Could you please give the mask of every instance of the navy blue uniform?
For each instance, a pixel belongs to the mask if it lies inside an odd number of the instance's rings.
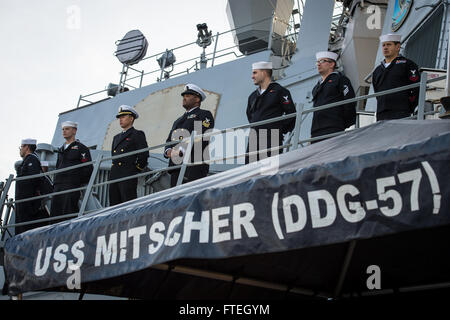
[[[249,123],[252,123],[278,117],[287,114],[295,113],[296,111],[290,92],[285,88],[273,81],[261,95],[258,89],[251,94],[248,99],[248,103],[246,112]],[[248,146],[247,152],[261,150],[276,147],[282,145],[283,135],[293,130],[295,126],[295,117],[290,119],[252,127],[256,132],[256,137],[254,137],[257,142],[256,146]],[[260,129],[267,129],[267,138],[266,145],[260,145]],[[275,129],[279,130],[276,145],[272,145],[271,140],[271,129]],[[249,159],[261,159],[266,157],[263,154],[246,157],[246,163],[250,163]],[[274,155],[282,152],[281,149],[278,151],[273,151]],[[267,152],[269,158],[272,152]]]
[[[342,131],[356,123],[356,102],[355,102],[315,112],[313,116],[311,131],[311,137],[315,137]],[[318,82],[312,91],[314,104],[313,107],[317,107],[353,98],[356,96],[350,81],[347,77],[338,72],[333,72],[322,82]]]
[[[77,140],[70,144],[66,149],[64,145],[58,149],[58,156],[56,165],[56,169],[66,168],[91,161],[91,157],[89,149],[83,144]],[[56,174],[54,180],[54,192],[62,191],[77,188],[88,183],[94,166],[90,165]],[[51,216],[59,216],[72,213],[75,213],[79,211],[79,207],[78,203],[81,193],[80,191],[74,191],[74,192],[53,196],[51,204]]]
[[[34,200],[16,204],[15,211],[15,222],[18,223],[31,221],[44,218],[48,218],[48,215],[44,215],[44,211],[40,209],[41,205],[41,201],[39,198],[38,200]],[[16,181],[15,194],[16,200],[26,199],[40,195],[41,180],[46,178],[40,177],[42,178],[35,178],[26,180]],[[20,166],[17,169],[17,177],[23,177],[42,173],[41,164],[36,154],[32,153],[27,155]],[[48,224],[44,222],[45,223],[34,224],[23,226],[19,226],[15,227],[15,234],[19,234],[28,230]]]
[[[201,132],[195,132],[198,134],[204,134],[208,129],[212,129],[214,126],[214,119],[210,111],[201,109],[197,107],[190,112],[186,112],[174,122],[166,142],[174,141],[179,139],[174,131],[178,129],[185,129],[187,134],[182,135],[185,139],[195,129],[194,122],[198,121],[198,127],[201,128]],[[183,182],[184,183],[196,180],[207,176],[209,169],[209,164],[203,164],[201,165],[187,167],[184,177]],[[210,142],[202,139],[201,144],[202,155],[201,156],[194,157],[194,150],[200,150],[200,147],[193,146],[191,154],[191,162],[195,162],[204,161],[209,159],[208,155],[209,153],[207,148]],[[178,179],[180,169],[170,170],[169,172],[171,176],[171,187],[176,186]],[[165,148],[164,154],[167,159],[166,151],[170,148],[176,150],[175,146],[169,146]],[[182,163],[176,164],[170,158],[169,163],[169,167],[181,164]]]
[[[135,175],[143,171],[147,167],[149,154],[148,150],[144,152],[116,159],[113,160],[109,179],[112,180]],[[111,151],[113,156],[122,154],[146,148],[148,147],[144,132],[131,127],[127,131],[114,136]],[[128,201],[137,198],[137,178],[133,178],[124,181],[110,184],[109,189],[109,199],[110,205],[114,205]]]
[[[372,81],[375,92],[378,92],[416,83],[420,80],[420,76],[418,66],[412,61],[402,56],[398,56],[392,61],[388,67],[384,66],[383,62],[376,68],[372,75]],[[414,88],[387,95],[377,97],[377,121],[382,120],[396,119],[409,117],[414,110],[418,103],[419,88]]]

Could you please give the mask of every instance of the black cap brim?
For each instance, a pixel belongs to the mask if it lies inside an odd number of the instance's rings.
[[[125,111],[124,112],[120,112],[120,113],[116,115],[116,118],[120,118],[120,116],[125,115],[130,115],[134,117],[132,118],[136,118],[136,115],[131,112]]]
[[[194,95],[198,97],[202,100],[202,98],[201,94],[193,90],[189,89],[181,93],[181,96],[184,96],[186,94],[190,94]]]

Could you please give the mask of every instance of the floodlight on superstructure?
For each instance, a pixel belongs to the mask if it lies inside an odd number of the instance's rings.
[[[166,48],[166,52],[158,58],[156,59],[161,69],[161,74],[159,79],[158,77],[158,81],[161,81],[164,74],[164,79],[169,79],[170,77],[170,72],[172,72],[174,67],[174,63],[176,62],[176,58],[174,54],[173,55],[173,50],[167,50]],[[170,71],[166,71],[165,69],[169,67],[172,67]]]
[[[207,60],[205,51],[208,46],[211,45],[212,41],[212,31],[209,31],[206,23],[201,23],[203,24],[197,24],[197,29],[198,31],[196,44],[203,48],[203,51],[200,57],[200,68],[202,69],[206,68]]]

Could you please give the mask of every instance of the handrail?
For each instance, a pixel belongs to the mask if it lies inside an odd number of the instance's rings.
[[[406,90],[420,86],[420,83],[415,83],[410,85],[382,91],[379,92],[344,100],[337,102],[309,109],[303,111],[302,114],[306,114],[342,105],[383,95],[389,94]],[[243,125],[210,132],[197,136],[197,138],[201,137],[206,138],[216,135],[229,132],[253,127],[280,121],[296,117],[296,114],[293,113],[269,119]],[[13,181],[18,181],[36,178],[48,175],[52,175],[63,172],[94,164],[97,161],[91,161],[85,163],[76,165],[69,167],[29,176],[14,178]],[[129,156],[171,145],[175,145],[181,142],[181,140],[177,140],[145,148],[119,155],[108,157],[104,157],[101,161],[107,161]],[[427,83],[431,83],[446,79],[445,75],[440,77],[428,80]]]
[[[425,96],[424,92],[427,84],[443,80],[447,77],[445,76],[427,80],[427,72],[422,72],[422,82],[379,92],[317,107],[303,110],[303,104],[300,104],[300,109],[295,113],[289,114],[274,118],[220,130],[216,130],[202,134],[196,135],[195,133],[191,135],[189,145],[200,138],[204,139],[208,139],[212,136],[280,121],[309,114],[309,113],[344,105],[349,103],[402,91],[417,87],[420,87],[420,94],[419,99],[424,100]],[[325,135],[291,142],[281,146],[243,153],[229,157],[218,158],[190,163],[186,159],[190,157],[190,153],[186,152],[185,157],[182,164],[170,167],[154,170],[147,171],[130,176],[93,184],[96,175],[97,171],[92,173],[90,181],[90,189],[89,194],[85,194],[84,197],[91,197],[93,188],[114,183],[158,173],[194,166],[228,160],[281,149],[307,142],[311,142],[336,136],[355,130],[355,129],[334,133]],[[102,162],[124,157],[180,143],[183,140],[177,140],[149,147],[115,156],[107,157],[100,156],[97,160],[65,168],[29,176],[14,178],[12,174],[7,181],[7,185],[2,192],[2,201],[0,214],[2,214],[6,200],[8,191],[12,181],[19,181],[41,177],[75,169],[96,163],[98,165]],[[56,192],[49,194],[13,201],[9,201],[8,205],[16,204],[34,200],[47,198],[54,195],[58,195],[87,189],[87,186]],[[7,225],[7,221],[3,221],[1,228],[2,232],[9,227],[22,225],[33,224],[55,220],[59,220],[67,216],[74,217],[79,215],[79,213],[69,214],[70,215],[52,217],[31,221],[24,223]],[[293,137],[299,137],[300,126],[303,120],[297,118],[295,131]],[[418,115],[405,118],[409,119],[419,118],[423,115],[434,114],[437,112],[435,111],[424,113],[423,110],[419,110]],[[419,109],[424,107],[423,101],[419,101]],[[366,116],[375,114],[366,112]],[[357,112],[363,115],[364,112]]]
[[[215,54],[228,50],[239,47],[240,45],[244,45],[248,44],[262,40],[268,40],[269,36],[265,37],[258,37],[254,39],[246,41],[243,42],[238,45],[236,45],[222,49],[218,50],[205,54],[205,56],[209,56],[211,55],[214,57]],[[140,78],[143,76],[162,71],[161,70],[160,68],[142,74],[142,75],[132,77],[127,79],[128,81]],[[198,57],[194,57],[174,64],[173,66],[177,66],[188,62],[193,61],[198,59]],[[283,36],[274,36],[275,39],[285,39],[295,34],[293,33],[287,35]],[[212,58],[208,58],[207,61],[211,61],[214,59]],[[185,72],[185,71],[180,73],[180,74]],[[171,49],[174,50],[176,49]]]
[[[205,54],[205,57],[212,56],[205,61],[210,61],[213,66],[217,58],[223,57],[233,53],[238,57],[235,52],[233,49],[237,48],[240,46],[261,40],[268,41],[270,50],[270,43],[275,39],[294,39],[294,44],[298,32],[295,31],[285,35],[274,35],[271,31],[268,36],[260,37],[231,46],[224,49],[217,50],[217,42],[219,41],[219,37],[235,31],[259,24],[263,22],[272,20],[271,23],[271,30],[272,30],[274,22],[279,22],[290,25],[290,23],[283,21],[273,14],[270,16],[259,20],[239,27],[222,32],[218,32],[214,37],[215,44],[213,52]],[[138,70],[128,66],[126,70],[123,69],[119,86],[123,87],[128,86],[134,89],[142,87],[143,77],[147,75],[153,74],[158,72],[162,72],[165,68],[159,68],[145,72],[144,70]],[[173,48],[169,50],[167,49],[163,51],[141,59],[141,62],[163,55],[168,51],[175,51],[189,46],[196,45],[198,41],[195,41]],[[105,89],[94,93],[90,93],[86,95],[80,95],[77,106],[79,109],[81,101],[85,101],[90,104],[95,103],[84,98],[104,92],[110,89]],[[127,74],[129,68],[140,74],[135,76],[122,80],[123,73]],[[174,64],[173,66],[177,66],[188,63],[195,60],[197,63],[198,57],[188,59]],[[196,63],[191,67],[171,75],[173,76],[180,75],[188,72],[192,67],[196,67]],[[132,86],[129,82],[140,78],[139,86]],[[217,53],[230,50],[234,51],[218,56]],[[157,81],[162,81],[159,77]]]

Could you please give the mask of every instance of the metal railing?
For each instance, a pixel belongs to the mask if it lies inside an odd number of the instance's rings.
[[[231,59],[243,57],[245,55],[238,53],[234,50],[242,46],[250,45],[259,41],[263,41],[268,43],[267,47],[259,50],[271,50],[273,41],[281,40],[283,59],[289,58],[291,54],[295,51],[296,40],[299,26],[295,26],[295,19],[288,22],[280,21],[273,13],[272,15],[252,23],[220,33],[218,32],[212,37],[214,42],[213,51],[204,54],[206,64],[210,63],[211,67],[217,64],[218,59],[232,56]],[[197,40],[189,43],[151,55],[142,59],[139,64],[148,64],[151,58],[154,66],[150,65],[150,71],[140,70],[135,69],[129,66],[123,65],[119,84],[117,86],[117,94],[121,93],[124,88],[129,87],[133,89],[141,88],[144,81],[144,77],[151,75],[160,75],[156,79],[157,83],[165,79],[164,75],[167,68],[157,66],[156,59],[168,52],[177,52],[192,46],[197,47]],[[263,23],[271,20],[270,31],[267,36],[260,37],[223,48],[218,48],[219,40],[227,36],[236,31]],[[188,74],[193,70],[199,70],[201,63],[201,57],[197,56],[182,61],[174,63],[171,67],[179,69],[175,73],[171,73],[175,70],[170,71],[170,78],[184,74]],[[89,104],[99,102],[85,99],[90,97],[106,92],[112,88],[108,88],[96,92],[85,95],[80,95],[78,100],[77,107],[80,107],[81,102],[86,102]],[[288,25],[286,34],[282,36],[273,33],[273,24],[277,21]],[[138,75],[127,77],[130,70]],[[291,43],[294,47],[292,48],[286,43]],[[130,84],[135,81],[138,82],[134,85]],[[230,41],[223,40],[224,44]],[[165,67],[165,58],[162,64]],[[302,10],[304,5],[302,1]],[[253,54],[258,51],[252,51]]]
[[[419,98],[417,115],[405,118],[423,120],[425,115],[437,113],[435,111],[424,113],[427,84],[445,79],[447,76],[427,80],[427,73],[423,72],[419,83],[409,85],[349,99],[309,109],[303,110],[303,103],[298,103],[296,113],[286,115],[261,121],[220,130],[216,130],[199,135],[194,131],[189,138],[188,149],[185,153],[181,164],[160,169],[147,171],[118,179],[95,183],[96,178],[102,162],[113,160],[145,152],[179,144],[182,140],[173,141],[115,156],[105,157],[100,153],[96,160],[65,168],[28,176],[14,178],[12,174],[6,179],[6,183],[2,184],[0,190],[0,205],[2,241],[8,228],[58,220],[66,218],[78,217],[97,210],[86,212],[86,204],[91,196],[94,188],[127,180],[180,169],[177,185],[182,183],[187,167],[195,166],[203,164],[211,164],[216,162],[259,154],[277,150],[286,149],[290,151],[298,149],[299,145],[340,135],[355,129],[335,133],[301,140],[300,135],[301,126],[307,115],[314,112],[337,107],[350,103],[419,87]],[[216,135],[222,134],[289,119],[296,117],[295,128],[286,143],[280,146],[235,155],[190,163],[191,151],[194,141],[207,140]],[[9,190],[13,181],[22,181],[56,174],[84,167],[94,165],[93,170],[88,184],[82,187],[14,201],[8,198]],[[75,191],[85,191],[79,212],[62,216],[56,216],[27,222],[8,224],[12,208],[17,204],[69,193]],[[364,115],[375,115],[371,112],[358,112]]]

